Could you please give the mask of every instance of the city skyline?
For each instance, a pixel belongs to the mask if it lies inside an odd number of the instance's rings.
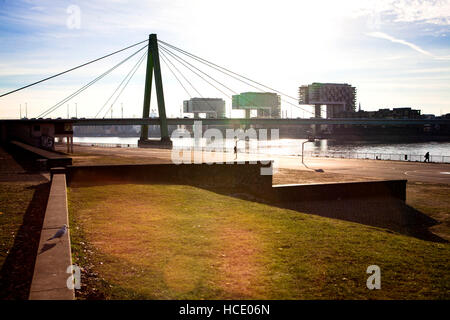
[[[437,115],[450,113],[450,47],[448,39],[450,31],[450,1],[353,1],[279,2],[275,5],[266,1],[228,2],[194,1],[150,1],[145,3],[134,1],[61,1],[56,4],[50,1],[5,1],[0,1],[0,36],[3,44],[0,50],[0,93],[6,92],[147,38],[149,33],[158,33],[158,38],[296,97],[300,85],[315,82],[349,83],[357,88],[357,104],[361,103],[363,110],[375,110],[379,108],[407,107],[418,108],[425,114],[432,113]],[[128,52],[26,90],[0,99],[0,118],[18,118],[21,103],[23,116],[27,102],[28,117],[34,117],[127,56]],[[130,61],[129,67],[125,66],[88,91],[70,101],[70,115],[74,116],[76,102],[78,115],[88,117],[101,106],[134,63]],[[145,70],[145,64],[141,66],[114,108],[114,114],[119,116],[122,102],[126,116],[141,116]],[[179,114],[183,101],[190,99],[162,63],[162,69],[167,112],[168,117]],[[227,108],[231,108],[231,101],[197,79],[196,84],[204,97],[219,97],[227,100]],[[254,91],[235,81],[231,86],[236,92]],[[66,116],[68,110],[65,105],[51,117]],[[292,116],[312,116],[295,108]],[[283,112],[294,107],[282,103]],[[153,98],[151,109],[155,109],[156,102]]]

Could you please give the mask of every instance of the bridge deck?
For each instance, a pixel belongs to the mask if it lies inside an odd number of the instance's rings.
[[[366,125],[423,125],[427,124],[434,125],[450,125],[450,119],[439,118],[435,119],[393,119],[339,118],[328,119],[320,118],[312,118],[308,119],[302,118],[293,119],[261,118],[203,118],[199,119],[189,118],[167,118],[167,125],[193,125],[195,121],[201,121],[203,125],[296,125]],[[29,123],[71,123],[77,126],[114,125],[160,125],[160,118],[77,118],[65,119],[32,119],[0,119],[0,124]]]

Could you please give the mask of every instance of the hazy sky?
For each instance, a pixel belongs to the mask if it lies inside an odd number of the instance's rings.
[[[357,88],[357,100],[365,110],[408,106],[421,109],[423,113],[450,113],[450,1],[365,0],[263,1],[228,0],[224,1],[200,0],[129,1],[125,0],[55,1],[40,0],[34,1],[0,0],[0,93],[6,92],[148,38],[149,33],[156,33],[158,38],[297,98],[299,85],[315,82],[348,82]],[[50,81],[0,99],[0,118],[18,117],[21,103],[24,116],[26,102],[29,117],[34,117],[96,77],[135,51],[138,47]],[[93,117],[105,102],[139,58],[137,54],[134,58],[69,102],[70,116],[74,116],[77,102],[79,117]],[[113,107],[113,115],[119,118],[123,104],[125,118],[142,114],[145,60]],[[163,63],[163,78],[168,116],[178,116],[184,99],[190,98]],[[230,104],[227,97],[181,66],[176,65],[204,97],[223,97]],[[200,68],[236,92],[254,90],[245,85],[196,64]],[[310,115],[283,102],[282,107],[294,116]],[[67,115],[67,105],[49,115],[55,117]],[[193,97],[198,95],[192,88],[185,84]],[[152,108],[156,108],[156,99],[152,99]],[[233,93],[222,87],[228,95]]]

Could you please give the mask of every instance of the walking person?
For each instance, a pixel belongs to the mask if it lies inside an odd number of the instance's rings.
[[[234,147],[235,161],[237,158],[237,140]]]
[[[426,152],[425,156],[423,157],[425,158],[424,162],[430,162],[430,156],[429,152]]]

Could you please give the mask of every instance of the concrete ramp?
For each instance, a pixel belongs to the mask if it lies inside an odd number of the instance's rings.
[[[34,158],[39,159],[47,159],[47,169],[50,169],[54,167],[59,167],[63,166],[72,165],[72,158],[65,155],[54,152],[36,147],[17,141],[11,141],[10,143],[15,149],[27,154]]]

